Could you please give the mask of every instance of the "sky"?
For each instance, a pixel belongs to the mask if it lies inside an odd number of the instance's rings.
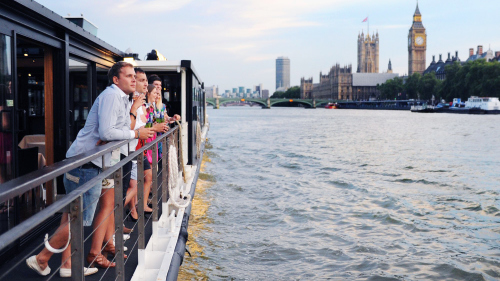
[[[299,86],[301,77],[314,78],[314,83],[318,82],[320,72],[327,73],[334,64],[346,65],[352,64],[353,70],[357,69],[357,36],[362,31],[367,32],[367,23],[361,23],[368,16],[370,33],[378,31],[380,39],[380,53],[379,58],[380,72],[385,72],[390,58],[394,72],[404,76],[408,71],[408,35],[417,3],[413,0],[249,0],[89,0],[84,1],[52,0],[35,0],[61,16],[77,16],[82,15],[98,27],[98,37],[123,52],[129,48],[143,59],[152,49],[156,49],[169,60],[191,60],[197,72],[206,86],[217,85],[220,93],[238,86],[249,88],[262,83],[264,88],[273,93],[276,87],[275,76],[276,57],[286,56],[290,59],[291,86]],[[469,47],[476,51],[478,45],[483,45],[484,50],[500,51],[500,0],[420,0],[418,4],[427,34],[427,45],[426,62],[428,66],[432,59],[432,55],[442,54],[445,59],[450,51],[452,56],[458,51],[460,60],[468,59]]]

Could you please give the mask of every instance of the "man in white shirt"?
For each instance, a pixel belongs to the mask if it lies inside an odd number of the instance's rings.
[[[93,149],[96,145],[102,142],[114,141],[138,138],[145,139],[152,137],[154,132],[150,129],[144,128],[136,130],[131,130],[129,113],[128,94],[133,93],[136,87],[136,77],[133,66],[129,63],[119,62],[112,66],[108,73],[109,85],[96,99],[88,115],[84,128],[81,129],[66,155],[69,158]],[[108,206],[114,207],[114,198],[111,192],[99,199],[102,186],[100,182],[83,194],[83,218],[84,226],[90,226],[92,222],[98,199],[101,203],[101,207],[94,221],[95,230],[93,239],[102,240],[106,231],[105,227],[97,228],[101,223],[105,225],[106,217],[109,213]],[[103,167],[102,158],[99,157],[88,163],[65,174],[64,179],[65,188],[67,193],[71,192],[95,177]],[[26,260],[28,266],[39,274],[45,276],[51,273],[47,263],[53,254],[52,250],[45,248],[37,255],[32,256]],[[52,248],[58,249],[64,247],[68,241],[69,234],[68,213],[63,213],[61,225],[49,242]],[[69,244],[62,253],[62,264],[60,272],[60,277],[71,277],[71,248]],[[98,252],[93,259],[94,264],[103,267],[112,267],[115,263],[111,263]],[[98,271],[94,268],[84,268],[84,274],[89,275]],[[110,155],[105,155],[105,165],[109,166]]]

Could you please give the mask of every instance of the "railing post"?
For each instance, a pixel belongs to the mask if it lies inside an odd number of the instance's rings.
[[[167,140],[167,137],[164,137],[162,141],[162,203],[166,203],[168,200],[168,194],[167,173],[167,165],[169,165],[168,161],[168,157],[169,148]]]
[[[183,160],[183,156],[181,147],[182,141],[181,143],[182,133],[180,127],[178,127],[177,131],[176,144],[177,156],[178,168],[178,172],[182,172],[183,168],[182,166]]]
[[[138,238],[138,250],[145,250],[145,239],[144,235],[145,231],[144,205],[144,161],[149,161],[146,159],[144,159],[144,154],[142,153],[137,156],[137,195],[138,201],[137,205],[138,219],[138,233],[139,231]],[[141,257],[139,254],[139,264],[141,264]]]
[[[52,203],[56,202],[57,194],[57,177],[56,177],[51,181],[53,182],[52,187],[52,195],[51,202],[52,200],[51,204]]]
[[[116,276],[115,280],[119,280],[124,281],[124,258],[123,251],[124,247],[123,234],[123,197],[122,199],[123,191],[123,165],[114,174],[114,204],[116,208],[114,212],[115,222],[115,234],[116,268],[115,270]]]
[[[84,280],[84,274],[83,270],[84,264],[83,223],[83,203],[82,196],[80,196],[70,203],[70,212],[69,210],[71,224],[70,222],[71,242],[71,253],[74,253],[71,259],[71,276],[73,281],[77,281]]]
[[[153,201],[152,199],[152,210],[153,208],[152,216],[153,222],[159,221],[158,220],[158,142],[152,146],[152,185],[151,189]]]

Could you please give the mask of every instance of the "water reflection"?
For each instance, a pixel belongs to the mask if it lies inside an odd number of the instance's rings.
[[[203,158],[203,160],[196,188],[196,193],[192,203],[192,208],[190,216],[188,231],[189,237],[187,244],[187,248],[191,254],[191,257],[186,253],[185,257],[178,276],[178,280],[208,280],[207,269],[200,267],[198,261],[205,258],[203,242],[203,236],[212,231],[207,225],[211,223],[211,219],[207,215],[210,204],[210,200],[207,197],[207,190],[216,183],[214,177],[208,174],[204,173],[207,162],[210,162],[210,153],[205,152]],[[207,144],[206,148],[212,147],[208,144]]]

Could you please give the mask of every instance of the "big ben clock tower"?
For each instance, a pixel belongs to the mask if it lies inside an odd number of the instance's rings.
[[[412,26],[409,31],[408,40],[408,50],[409,54],[408,63],[409,70],[408,73],[409,76],[414,73],[418,73],[422,74],[426,68],[426,46],[427,42],[426,37],[426,32],[422,22],[421,16],[417,2],[417,6],[413,18],[413,22]]]

